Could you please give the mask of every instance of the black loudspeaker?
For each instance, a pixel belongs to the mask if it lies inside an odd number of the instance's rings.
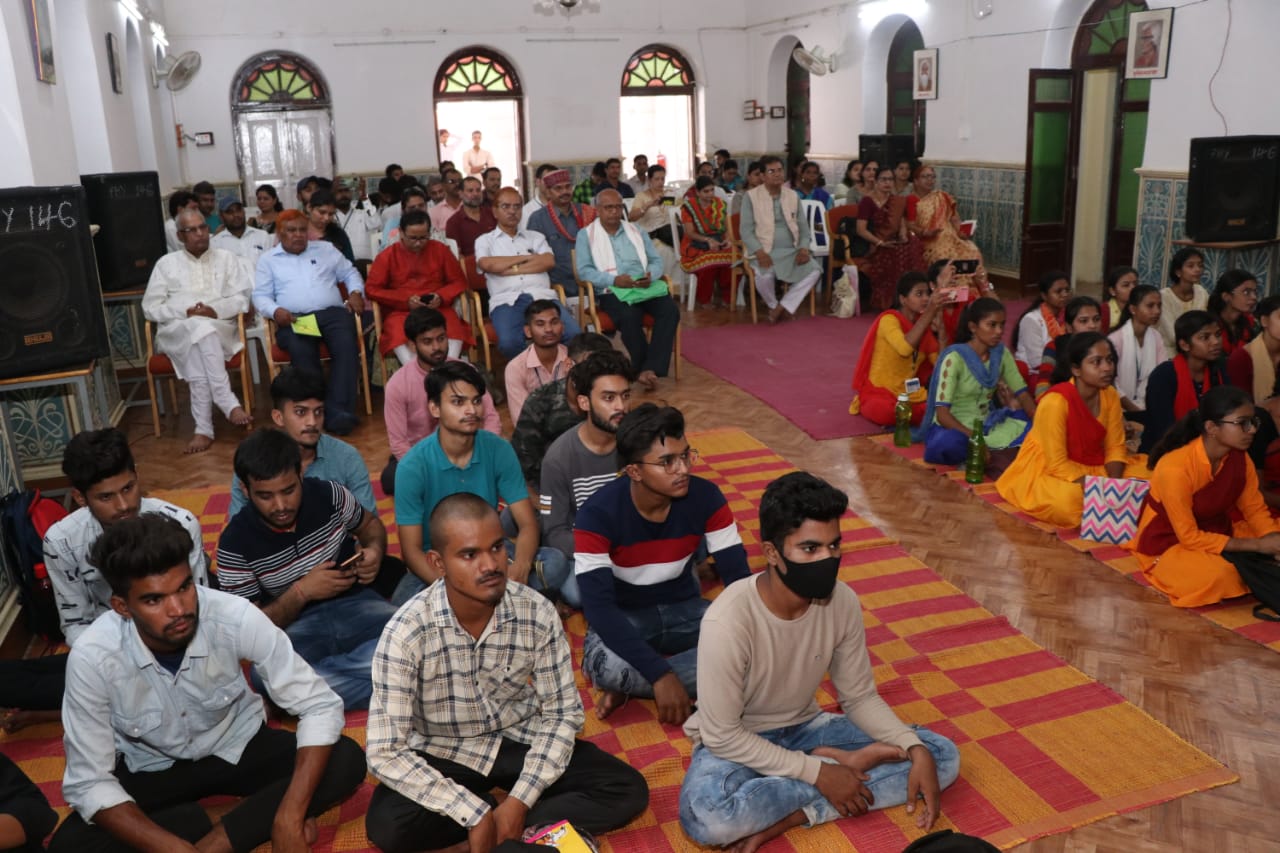
[[[915,163],[918,158],[914,150],[913,136],[898,134],[860,134],[859,139],[859,158],[864,164],[869,160],[875,160],[880,167],[892,168],[899,160],[906,160]]]
[[[161,199],[158,175],[154,172],[134,172],[82,175],[81,180],[86,190],[90,221],[101,228],[94,238],[99,273],[102,289],[108,292],[145,287],[156,262],[167,252],[164,229],[165,210]]]
[[[94,262],[85,194],[80,186],[60,187],[30,187],[0,190],[0,293],[0,379],[36,374],[82,364],[109,353],[105,314]]]
[[[1280,136],[1241,136],[1191,139],[1186,219],[1186,233],[1196,242],[1226,242],[1276,240],[1280,205]]]

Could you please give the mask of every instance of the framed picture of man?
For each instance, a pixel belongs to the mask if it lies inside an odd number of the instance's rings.
[[[931,100],[938,98],[938,49],[925,49],[913,51],[913,100]]]
[[[1149,79],[1166,77],[1173,13],[1172,7],[1150,11],[1132,13],[1129,17],[1127,41],[1126,79]]]

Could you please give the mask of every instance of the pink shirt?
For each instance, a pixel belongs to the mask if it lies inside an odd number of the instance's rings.
[[[433,230],[438,231],[443,233],[446,229],[447,222],[457,211],[461,210],[462,205],[460,200],[456,207],[451,205],[445,200],[428,209],[428,213]]]
[[[437,422],[428,409],[425,382],[427,372],[416,359],[409,364],[398,369],[388,381],[384,393],[384,416],[391,453],[400,460],[415,444],[434,432]],[[501,435],[501,421],[490,395],[487,390],[483,397],[484,415],[484,429],[496,435]],[[453,362],[462,359],[448,359]]]
[[[557,346],[556,358],[550,373],[544,368],[533,345],[528,346],[524,352],[509,361],[506,367],[504,376],[507,394],[507,401],[513,424],[518,423],[520,412],[524,402],[532,391],[542,386],[556,381],[566,376],[572,364],[568,357],[567,347],[563,344]]]

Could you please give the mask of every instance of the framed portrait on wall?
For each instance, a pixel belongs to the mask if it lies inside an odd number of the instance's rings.
[[[938,49],[924,49],[913,51],[913,69],[912,88],[914,100],[930,100],[938,98]]]
[[[112,88],[113,92],[117,94],[123,93],[123,73],[117,35],[113,32],[107,32],[106,38],[108,65]]]
[[[1158,10],[1132,13],[1129,18],[1127,40],[1126,79],[1162,79],[1167,77],[1168,56],[1174,9],[1167,8]]]
[[[27,0],[31,26],[33,51],[38,80],[52,84],[56,83],[56,79],[49,8],[49,0]]]

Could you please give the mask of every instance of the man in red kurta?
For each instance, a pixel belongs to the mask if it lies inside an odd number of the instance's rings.
[[[370,269],[366,285],[366,294],[383,309],[382,326],[379,348],[384,357],[393,352],[403,366],[417,358],[412,343],[405,338],[403,324],[408,312],[419,307],[433,308],[445,316],[449,342],[449,357],[458,358],[463,346],[474,342],[470,330],[453,309],[452,302],[466,291],[466,283],[462,267],[444,244],[430,239],[431,223],[426,211],[409,211],[400,221],[400,241],[380,252]]]

